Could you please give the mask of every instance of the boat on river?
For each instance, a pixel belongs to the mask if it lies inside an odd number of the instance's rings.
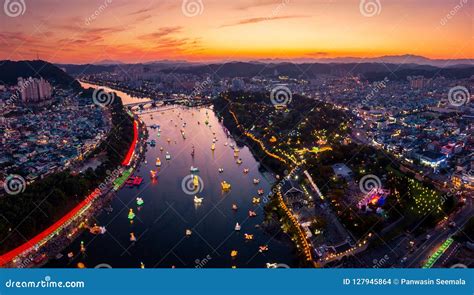
[[[193,184],[194,188],[198,188],[199,186],[199,180],[198,176],[194,175],[193,178]]]
[[[237,222],[234,229],[236,230],[234,231],[240,231],[241,229],[241,225]]]
[[[105,234],[106,230],[106,228],[104,227],[99,226],[95,225],[93,227],[89,229],[90,233],[95,234],[93,235]]]
[[[262,253],[268,251],[268,245],[263,245],[259,246],[259,252]]]
[[[131,207],[129,211],[128,218],[129,220],[133,220],[135,217],[136,216],[135,213],[134,213],[132,208]]]
[[[231,189],[231,185],[225,181],[222,181],[221,183],[221,187],[223,191],[227,191]]]

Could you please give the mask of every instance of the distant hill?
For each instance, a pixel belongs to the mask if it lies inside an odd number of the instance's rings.
[[[80,84],[73,78],[55,65],[42,60],[26,61],[16,61],[4,60],[0,62],[0,81],[4,83],[12,85],[17,83],[17,77],[33,77],[38,78],[42,77],[57,86],[67,88],[71,87],[76,88],[80,88]]]
[[[432,59],[416,55],[406,54],[404,55],[392,55],[376,57],[347,57],[327,58],[323,57],[319,58],[314,58],[282,59],[261,59],[255,60],[256,62],[271,63],[293,62],[294,63],[366,63],[379,63],[402,64],[406,65],[408,64],[427,65],[439,67],[447,67],[467,65],[468,66],[474,66],[474,59]]]
[[[114,60],[103,60],[98,62],[92,63],[95,65],[117,65],[124,64],[123,62]]]
[[[67,74],[75,77],[76,76],[84,74],[93,74],[105,72],[110,72],[115,70],[117,66],[118,65],[104,65],[86,64],[82,65],[66,64],[55,64],[59,67],[63,69]]]
[[[322,75],[333,75],[362,74],[370,72],[386,72],[388,69],[394,71],[400,67],[399,65],[391,64],[367,63],[330,64],[320,63],[305,63],[301,64],[289,63],[273,63],[269,64],[252,62],[231,62],[223,64],[214,64],[203,66],[184,67],[172,70],[174,73],[203,74],[215,74],[222,77],[251,77],[261,75],[261,76],[284,75],[292,77],[298,77],[310,79]],[[415,65],[408,66],[412,68],[418,67]],[[171,71],[165,69],[164,72]]]
[[[223,64],[214,64],[203,66],[193,66],[174,69],[164,69],[163,72],[168,72],[199,75],[206,74],[215,75],[219,77],[248,77],[261,76],[284,75],[295,78],[313,79],[319,76],[329,75],[334,76],[361,75],[369,80],[387,77],[394,80],[406,79],[407,76],[414,75],[423,75],[427,77],[433,77],[436,75],[452,78],[466,78],[474,75],[474,66],[465,66],[445,68],[441,68],[428,65],[407,64],[357,63],[349,63],[345,64],[335,63],[305,63],[301,64],[287,63],[272,63],[268,64],[255,62],[232,62]]]
[[[95,74],[104,72],[121,71],[126,71],[138,69],[138,68],[158,70],[165,69],[172,69],[182,67],[192,66],[198,64],[191,63],[184,61],[171,61],[165,60],[163,61],[156,61],[144,63],[131,64],[119,63],[121,62],[107,63],[107,60],[103,63],[89,64],[83,64],[79,65],[75,64],[57,64],[57,66],[62,68],[69,74],[73,76],[86,75]]]

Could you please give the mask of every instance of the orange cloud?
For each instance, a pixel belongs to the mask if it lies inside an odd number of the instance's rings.
[[[289,15],[287,16],[281,16],[265,17],[261,17],[244,19],[234,23],[229,24],[225,24],[219,27],[228,27],[241,25],[258,23],[262,22],[280,20],[287,19],[306,18],[310,16],[304,15]]]

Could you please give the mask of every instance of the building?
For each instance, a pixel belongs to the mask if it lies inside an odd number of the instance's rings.
[[[466,167],[460,171],[455,172],[452,176],[452,182],[455,187],[459,189],[459,188],[463,188],[471,190],[474,190],[474,169],[469,169]]]
[[[239,91],[244,90],[245,86],[245,84],[243,80],[239,78],[234,78],[232,81],[232,91]]]
[[[45,101],[50,99],[52,95],[52,87],[50,83],[42,78],[38,79],[30,77],[28,79],[24,79],[20,77],[18,80],[18,86],[21,96],[22,102],[27,103],[36,103]]]
[[[413,89],[421,89],[425,87],[430,85],[431,80],[429,79],[427,79],[423,76],[409,76],[408,79],[410,83],[410,87]]]
[[[424,152],[420,154],[420,163],[423,165],[433,168],[434,170],[438,170],[440,168],[444,167],[447,163],[447,156],[443,154],[435,152],[427,151]]]

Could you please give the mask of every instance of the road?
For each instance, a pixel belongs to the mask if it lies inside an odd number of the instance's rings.
[[[453,229],[447,226],[438,226],[434,229],[427,233],[431,237],[419,245],[417,249],[413,253],[406,256],[408,262],[404,267],[410,267],[415,268],[420,267],[441,244],[443,242],[458,231],[462,229],[469,219],[473,216],[474,208],[473,203],[473,199],[468,197],[465,205],[455,216],[448,220],[453,221],[457,224]],[[398,264],[394,267],[402,267],[403,265]]]

